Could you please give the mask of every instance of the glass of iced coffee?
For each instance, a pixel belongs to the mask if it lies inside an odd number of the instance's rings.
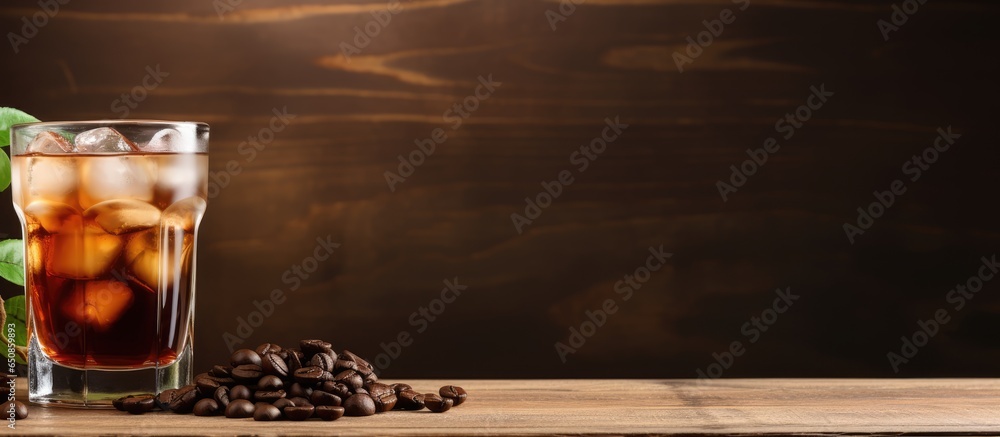
[[[191,379],[197,230],[206,207],[209,126],[200,123],[152,121],[91,121],[20,124],[11,129],[12,181],[13,202],[23,225],[29,361],[29,400],[36,403],[84,407],[111,407],[111,400],[130,393],[157,393],[187,384]]]

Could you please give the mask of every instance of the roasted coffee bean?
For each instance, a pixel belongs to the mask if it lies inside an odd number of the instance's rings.
[[[139,395],[141,396],[128,397],[123,402],[123,410],[132,414],[142,414],[153,410],[156,406],[154,395]]]
[[[169,406],[170,402],[178,391],[177,389],[167,389],[157,394],[156,398],[156,402],[158,407],[164,410],[168,410],[171,408]]]
[[[397,396],[397,402],[394,409],[401,410],[420,410],[424,408],[424,395],[412,390],[402,390]]]
[[[343,403],[343,407],[345,410],[345,414],[349,416],[370,416],[374,414],[376,410],[374,401],[368,394],[356,394],[349,397]]]
[[[281,346],[271,343],[263,343],[256,348],[255,352],[262,357],[266,354],[273,353],[279,353],[283,350]]]
[[[296,381],[304,384],[313,385],[327,380],[332,379],[332,375],[320,368],[315,366],[309,366],[298,369],[294,373],[294,377]]]
[[[254,399],[257,401],[269,402],[273,403],[273,402],[286,396],[286,392],[283,390],[259,390],[254,393]]]
[[[334,364],[334,371],[338,372],[345,370],[357,370],[358,366],[357,363],[352,360],[345,360],[338,358]]]
[[[249,401],[245,399],[239,399],[235,400],[232,400],[225,410],[225,416],[228,418],[244,418],[253,417],[255,409],[253,404]]]
[[[370,395],[373,399],[376,407],[376,412],[380,413],[392,410],[397,402],[397,397],[392,387],[388,385],[379,383],[368,384],[367,389]]]
[[[221,385],[217,382],[207,377],[203,377],[195,381],[196,386],[200,396],[205,397],[209,397],[213,396],[215,392]]]
[[[194,415],[199,416],[210,416],[218,414],[220,411],[220,404],[214,399],[210,398],[206,398],[198,401],[194,406],[193,411]]]
[[[338,406],[319,406],[315,408],[315,415],[321,419],[325,421],[330,421],[337,420],[345,414],[345,408]]]
[[[247,387],[243,385],[236,385],[230,390],[229,395],[230,401],[239,400],[237,399],[249,400],[252,398],[252,394],[251,390]]]
[[[253,364],[251,365],[261,366],[261,356],[253,350],[249,349],[239,349],[232,353],[230,359],[230,363],[232,367],[236,368],[242,365]]]
[[[439,395],[444,398],[452,399],[454,407],[460,405],[466,400],[467,396],[467,392],[463,388],[458,386],[448,385],[449,386],[444,386],[439,389]]]
[[[134,395],[128,395],[112,400],[112,404],[114,408],[120,411],[125,411],[124,406],[124,402],[126,399],[134,397]]]
[[[334,382],[330,390],[323,390],[336,395],[344,399],[345,399],[351,395],[351,389],[345,384],[338,382]],[[323,384],[326,386],[326,383]]]
[[[440,413],[448,411],[453,405],[452,399],[448,398],[443,398],[437,395],[431,394],[426,394],[424,397],[424,404],[429,410],[436,413]]]
[[[198,399],[198,392],[195,385],[188,385],[179,389],[174,395],[169,405],[170,410],[179,414],[187,414],[191,412]]]
[[[333,381],[324,381],[324,382],[318,385],[318,386],[314,388],[320,390],[330,393],[332,393],[335,389],[338,383],[337,383]]]
[[[409,384],[401,383],[395,383],[390,385],[390,386],[397,395],[403,391],[408,390],[412,390],[412,388]]]
[[[261,378],[262,374],[261,366],[256,364],[244,364],[235,367],[232,372],[232,378],[239,382],[246,383],[248,382],[254,383]]]
[[[279,377],[272,375],[268,375],[261,377],[257,384],[258,388],[261,390],[278,390],[284,388],[283,381]]]
[[[321,340],[302,340],[300,343],[300,351],[307,357],[311,357],[318,353],[324,353],[334,355],[331,344]]]
[[[232,367],[230,366],[216,365],[209,371],[209,375],[222,378],[227,378],[231,376],[230,372],[232,371]]]
[[[334,370],[334,366],[335,360],[331,355],[324,353],[318,353],[313,356],[309,362],[309,365],[319,367],[326,371],[331,372]]]
[[[236,384],[235,380],[231,377],[220,377],[209,375],[202,378],[210,380],[217,382],[221,386],[226,386],[231,387]]]
[[[358,388],[354,390],[354,394],[369,394],[367,390],[362,387],[363,388]]]
[[[283,410],[285,408],[291,406],[295,406],[295,404],[287,398],[281,398],[273,402],[273,405],[278,408]]]
[[[361,376],[356,371],[352,370],[344,370],[336,375],[333,379],[336,382],[342,383],[344,384],[353,391],[363,386],[364,382]]]
[[[289,420],[296,421],[302,421],[312,417],[315,407],[311,405],[306,405],[304,406],[291,406],[284,408],[283,413],[285,417]]]
[[[276,407],[269,404],[265,404],[255,409],[253,416],[255,421],[270,421],[279,420],[282,415],[281,411]]]
[[[288,399],[296,405],[294,406],[297,406],[312,405],[308,398],[301,397],[293,397]]]
[[[282,358],[277,354],[272,353],[263,355],[261,368],[265,374],[277,376],[283,378],[287,376],[289,372],[288,366],[283,358]]]
[[[362,377],[366,379],[370,377],[372,382],[376,381],[378,377],[374,376],[374,367],[368,362],[359,356],[345,349],[337,358],[342,360],[353,361],[357,364],[357,371]]]
[[[230,402],[230,388],[223,386],[218,388],[215,392],[212,397],[217,403],[218,406],[223,409],[227,407]]]
[[[319,390],[314,390],[311,395],[309,399],[312,404],[316,406],[341,406],[342,400],[339,396]]]
[[[260,401],[256,402],[254,402],[254,406],[255,410],[265,405],[272,405],[270,402]]]
[[[26,405],[20,401],[15,400],[6,402],[3,406],[3,410],[4,414],[9,416],[10,413],[13,409],[13,418],[17,420],[26,419],[28,416],[28,409]]]
[[[303,367],[302,362],[303,355],[299,351],[289,350],[288,355],[285,359],[289,375],[292,375],[297,370]]]
[[[313,390],[312,388],[304,385],[297,382],[293,382],[289,387],[287,391],[289,397],[309,397]]]

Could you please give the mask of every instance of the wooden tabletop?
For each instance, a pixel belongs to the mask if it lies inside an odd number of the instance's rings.
[[[702,383],[692,380],[481,380],[447,381],[467,388],[470,400],[444,414],[421,412],[392,412],[364,418],[345,417],[334,422],[255,422],[251,419],[231,419],[157,413],[135,416],[115,411],[30,407],[30,418],[16,422],[16,430],[5,431],[34,435],[318,435],[486,435],[709,434],[732,433],[750,434],[787,433],[833,434],[852,433],[870,434],[1000,433],[1000,379],[842,379],[729,379]],[[420,380],[411,382],[414,388],[426,392],[444,385],[446,381]]]

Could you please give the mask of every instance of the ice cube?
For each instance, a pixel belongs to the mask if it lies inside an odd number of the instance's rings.
[[[196,196],[192,196],[174,203],[163,211],[162,220],[163,226],[182,229],[187,232],[193,232],[196,226],[201,220],[206,208],[206,202],[203,198]]]
[[[80,180],[79,201],[82,208],[89,208],[102,201],[121,199],[131,199],[149,202],[153,200],[153,189],[156,179],[156,163],[144,156],[135,155],[131,156],[93,156],[80,159]]]
[[[171,128],[158,131],[148,142],[140,148],[145,151],[178,151],[182,144],[183,136],[178,130]]]
[[[73,229],[79,229],[82,223],[82,218],[76,209],[63,203],[55,202],[44,200],[35,200],[23,210],[28,225],[37,224],[50,233],[60,233],[64,228]]]
[[[62,308],[65,314],[70,318],[83,326],[88,326],[96,331],[101,332],[107,331],[123,314],[132,305],[134,298],[132,291],[125,282],[114,280],[96,280],[85,282],[76,286],[63,301]]]
[[[73,279],[91,279],[96,278],[108,272],[121,253],[124,243],[121,238],[107,233],[99,226],[91,221],[87,221],[74,229],[64,226],[60,232],[51,236],[52,241],[51,248],[46,258],[46,268],[48,274]]]
[[[161,213],[159,209],[148,203],[130,199],[118,199],[101,202],[91,207],[84,212],[84,219],[93,220],[107,232],[116,235],[135,231],[150,228],[159,224]]]
[[[65,138],[58,134],[50,131],[45,131],[35,136],[26,148],[26,153],[42,153],[46,154],[55,153],[72,153],[73,147]]]
[[[27,157],[27,185],[29,193],[29,198],[43,198],[68,203],[75,203],[75,197],[78,181],[78,170],[75,162],[75,158],[70,155],[64,156],[43,156]]]
[[[138,151],[137,146],[113,128],[103,127],[83,132],[79,134],[75,137],[75,151],[83,153],[110,153],[133,152]]]
[[[153,290],[157,290],[161,279],[161,266],[165,266],[167,274],[166,281],[163,285],[169,289],[173,287],[176,277],[187,277],[193,246],[193,235],[187,234],[182,231],[161,233],[159,229],[151,229],[134,235],[125,248],[125,259],[133,276]],[[161,235],[166,235],[165,241],[161,241]]]
[[[158,199],[181,199],[197,195],[205,185],[205,178],[208,172],[206,156],[190,153],[182,153],[159,156],[158,175],[155,188]]]

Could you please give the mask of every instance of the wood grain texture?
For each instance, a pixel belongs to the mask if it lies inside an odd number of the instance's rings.
[[[1000,164],[995,114],[999,7],[991,1],[929,1],[886,43],[875,23],[891,16],[893,1],[755,0],[683,73],[678,72],[671,58],[732,0],[587,0],[553,30],[545,18],[560,2],[537,0],[403,0],[403,8],[367,47],[347,60],[341,50],[387,1],[247,0],[220,19],[211,1],[129,2],[90,0],[70,3],[18,52],[0,45],[0,105],[16,106],[49,121],[117,117],[111,102],[141,83],[147,66],[159,66],[171,75],[128,115],[132,118],[194,119],[212,124],[211,171],[221,175],[232,162],[241,170],[210,204],[199,243],[197,345],[199,369],[226,360],[226,334],[276,288],[289,297],[246,341],[246,345],[319,336],[372,359],[402,331],[415,339],[385,371],[389,376],[450,377],[693,377],[735,340],[748,348],[724,376],[996,376],[1000,355],[1000,281],[989,282],[914,359],[895,372],[885,357],[938,308],[952,308],[944,296],[1000,247],[999,209],[993,193]],[[951,125],[964,136],[852,246],[841,228],[901,174],[902,163],[932,144],[938,127]],[[836,93],[746,184],[724,202],[715,186],[775,132],[774,122],[806,101],[810,87],[822,84]],[[574,171],[575,182],[520,235],[509,217],[563,170]],[[564,364],[554,348],[608,299],[617,299],[620,310]],[[578,173],[569,156],[601,132],[605,118],[617,116],[631,127],[584,172]],[[438,127],[449,136],[413,175],[390,192],[384,175]],[[752,345],[740,328],[772,304],[774,289],[788,287],[803,297]],[[661,246],[675,256],[625,303],[614,285],[644,263],[649,246]],[[469,289],[420,333],[410,316],[439,295],[443,279],[456,277]],[[455,130],[442,113],[474,92],[479,75],[491,75],[503,85]],[[282,275],[312,253],[316,238],[329,236],[343,246],[293,291]],[[239,145],[267,126],[276,107],[298,116],[250,161]],[[11,0],[0,6],[0,30],[19,32],[24,17],[38,11],[35,0]],[[9,208],[0,208],[0,233],[17,234],[17,219]],[[510,366],[509,357],[531,357],[531,366]],[[18,291],[1,284],[4,297]]]
[[[449,435],[598,435],[807,434],[811,435],[876,434],[997,434],[1000,430],[996,399],[1000,396],[1000,382],[990,379],[890,380],[758,379],[730,379],[703,383],[687,380],[479,380],[451,381],[421,380],[410,384],[421,391],[453,383],[468,389],[469,401],[443,414],[423,412],[394,412],[363,418],[346,417],[334,422],[255,422],[251,419],[231,419],[157,413],[135,416],[112,410],[96,411],[30,407],[29,419],[16,422],[16,432],[31,435]]]

